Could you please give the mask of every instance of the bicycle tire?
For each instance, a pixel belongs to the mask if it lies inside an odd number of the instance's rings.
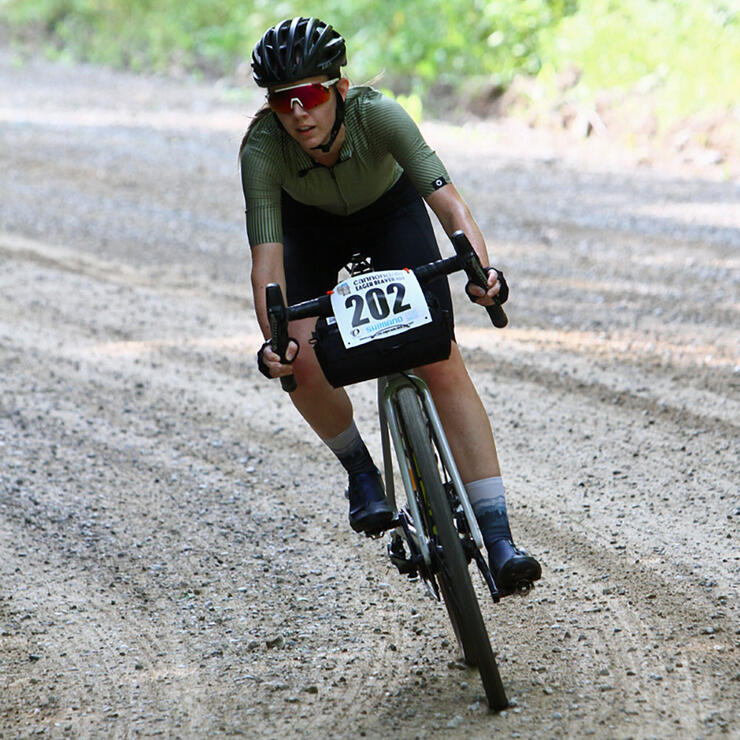
[[[461,645],[466,662],[474,664],[479,671],[489,705],[492,709],[501,710],[509,705],[470,576],[468,565],[457,531],[453,523],[451,510],[438,467],[426,419],[414,388],[401,388],[397,395],[399,414],[410,450],[410,456],[416,467],[416,476],[422,484],[425,501],[420,503],[424,510],[431,514],[430,530],[436,529],[436,536],[441,546],[439,569],[437,575],[453,629]]]

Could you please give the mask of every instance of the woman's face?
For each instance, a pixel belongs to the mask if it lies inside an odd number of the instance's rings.
[[[336,106],[336,90],[332,88],[329,100],[309,109],[304,109],[298,101],[294,101],[290,113],[276,113],[281,123],[290,136],[296,140],[305,152],[315,154],[314,148],[325,143],[328,139],[335,120]],[[328,77],[324,74],[303,79],[287,85],[279,86],[273,89],[275,92],[301,84],[327,81]],[[346,95],[349,83],[346,79],[341,78],[335,85],[344,99]]]

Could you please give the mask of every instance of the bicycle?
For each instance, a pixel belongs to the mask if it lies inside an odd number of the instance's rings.
[[[279,285],[270,283],[266,290],[272,349],[283,358],[288,344],[288,322],[303,318],[318,317],[314,338],[314,349],[328,380],[337,387],[376,377],[386,498],[397,513],[391,524],[387,554],[398,571],[413,580],[421,579],[434,599],[444,602],[465,662],[478,669],[490,708],[501,710],[509,705],[468,568],[473,560],[495,604],[505,594],[498,587],[481,551],[483,539],[427,385],[405,366],[415,367],[449,357],[450,331],[444,331],[444,317],[434,316],[426,323],[386,337],[382,333],[408,319],[403,314],[411,301],[398,271],[374,272],[368,260],[356,254],[348,267],[351,278],[366,288],[337,297],[337,292],[286,307]],[[486,274],[465,234],[460,230],[451,236],[456,255],[411,269],[419,286],[456,271],[463,269],[471,282],[486,287]],[[347,321],[355,340],[363,331],[371,335],[375,326],[381,325],[381,335],[348,349],[342,337],[341,322]],[[407,504],[399,509],[396,502],[391,442],[395,451],[399,474],[406,493]],[[486,307],[494,325],[502,328],[509,321],[500,305]],[[280,378],[284,389],[290,391],[297,387],[293,375]],[[351,353],[364,345],[366,350],[359,361]],[[523,582],[516,590],[525,593],[533,584]],[[343,301],[351,316],[339,317]],[[402,348],[416,342],[417,346],[408,351]]]

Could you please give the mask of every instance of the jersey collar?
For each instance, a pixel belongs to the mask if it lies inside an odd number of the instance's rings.
[[[311,171],[315,169],[332,169],[337,166],[350,159],[354,153],[354,148],[351,135],[345,124],[345,139],[340,149],[338,161],[330,168],[318,163],[309,156],[286,132],[285,135],[293,146],[297,153],[297,173],[299,177],[304,177]]]

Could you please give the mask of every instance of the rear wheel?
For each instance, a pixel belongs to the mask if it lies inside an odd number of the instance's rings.
[[[410,457],[415,468],[413,472],[419,487],[420,507],[428,525],[431,540],[439,545],[432,549],[437,578],[453,628],[460,644],[466,662],[478,668],[490,707],[494,709],[504,709],[508,703],[472,583],[459,535],[453,523],[451,507],[440,474],[425,415],[422,410],[416,392],[411,388],[402,388],[398,393],[399,413],[409,448]]]

